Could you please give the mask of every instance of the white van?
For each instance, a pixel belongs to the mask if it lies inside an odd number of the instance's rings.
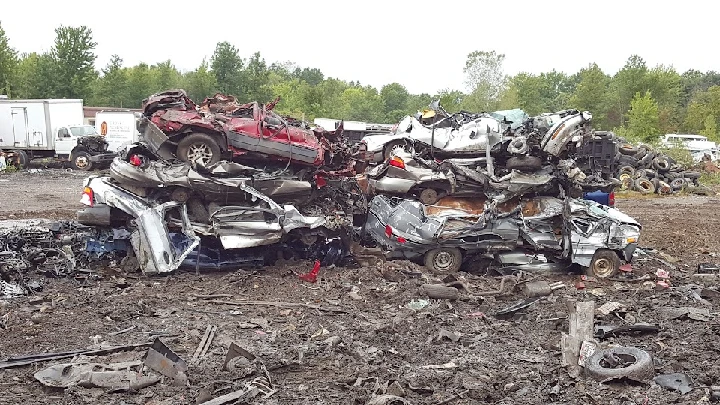
[[[112,109],[108,110],[102,110],[96,113],[95,128],[100,135],[103,135],[108,143],[108,151],[116,152],[128,145],[138,142],[139,138],[139,133],[136,126],[136,121],[140,113],[129,110],[119,109]]]

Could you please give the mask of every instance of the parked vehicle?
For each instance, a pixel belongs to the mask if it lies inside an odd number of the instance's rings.
[[[95,126],[97,133],[103,136],[108,143],[108,150],[112,152],[119,152],[127,146],[139,141],[139,132],[137,128],[137,121],[142,115],[139,113],[124,109],[108,109],[96,112]]]
[[[707,137],[701,135],[687,134],[666,134],[661,139],[661,145],[668,147],[678,147],[686,149],[693,153],[716,148],[718,145],[714,142],[709,141]]]
[[[108,145],[104,138],[91,126],[81,124],[83,120],[83,101],[78,99],[46,99],[24,100],[0,99],[0,148],[6,152],[17,165],[24,167],[33,158],[54,158],[69,162],[75,170],[90,170],[95,167],[107,164],[115,157],[114,153],[108,151]]]

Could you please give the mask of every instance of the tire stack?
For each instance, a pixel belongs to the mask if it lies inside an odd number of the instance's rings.
[[[649,147],[644,145],[637,147],[627,143],[621,143],[618,148],[617,163],[617,178],[622,182],[621,189],[637,191],[644,194],[670,194],[687,190],[691,191],[697,189],[700,185],[698,181],[701,175],[699,172],[687,170],[680,164],[670,157],[655,151]]]

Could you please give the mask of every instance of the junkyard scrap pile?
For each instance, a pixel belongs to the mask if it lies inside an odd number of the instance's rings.
[[[618,201],[635,219],[615,208],[611,191],[628,178],[619,162],[631,154],[612,133],[592,130],[590,113],[570,110],[528,118],[520,109],[493,113],[447,113],[438,105],[401,121],[395,133],[368,137],[354,147],[343,139],[342,126],[331,132],[274,113],[275,102],[240,104],[233,97],[219,94],[197,105],[180,90],[149,96],[140,125],[143,138],[114,161],[108,172],[79,182],[67,173],[66,181],[39,183],[51,195],[75,181],[85,207],[74,221],[32,224],[13,222],[0,229],[0,375],[6,392],[0,403],[68,402],[185,403],[467,404],[472,403],[661,403],[720,399],[716,356],[709,350],[715,336],[719,245],[713,233],[720,223],[715,213],[716,199],[684,196],[661,200]],[[8,193],[15,193],[43,173],[6,174]],[[16,216],[24,208],[19,200],[0,206],[0,216]],[[671,163],[654,178],[689,175]],[[166,272],[164,279],[146,276]]]

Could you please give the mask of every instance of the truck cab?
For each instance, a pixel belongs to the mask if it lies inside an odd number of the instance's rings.
[[[77,170],[90,170],[95,166],[105,164],[109,164],[116,154],[107,152],[108,144],[102,135],[97,133],[96,128],[90,125],[66,125],[57,128],[55,132],[55,153],[57,158],[64,160],[68,160],[73,168]]]

